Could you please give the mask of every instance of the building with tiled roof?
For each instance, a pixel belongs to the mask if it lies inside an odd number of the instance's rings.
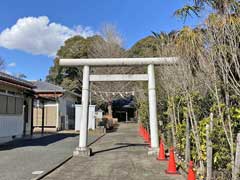
[[[63,87],[59,86],[43,81],[32,81],[32,84],[36,87],[33,89],[35,93],[34,110],[34,119],[33,123],[35,128],[53,128],[56,130],[69,129],[73,129],[75,124],[75,103],[78,103],[80,100],[80,95],[64,89]],[[44,122],[42,118],[42,117],[44,117]]]
[[[32,113],[33,115],[32,106],[33,102],[34,94],[33,88],[35,88],[34,84],[30,82],[20,78],[18,78],[3,72],[0,72],[0,143],[6,142],[11,140],[15,138],[19,138],[23,136],[32,134],[33,119]]]

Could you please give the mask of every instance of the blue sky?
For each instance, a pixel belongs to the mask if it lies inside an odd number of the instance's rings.
[[[54,54],[54,50],[61,43],[64,38],[78,34],[82,34],[88,36],[98,32],[104,23],[111,23],[116,25],[124,40],[124,44],[125,48],[129,48],[138,40],[151,34],[151,31],[163,31],[167,32],[179,29],[185,25],[195,26],[200,23],[200,19],[196,18],[189,18],[185,23],[181,20],[173,16],[174,11],[178,8],[182,7],[188,1],[184,0],[20,0],[8,0],[6,1],[1,1],[0,10],[0,55],[6,62],[6,70],[12,74],[23,73],[31,80],[44,79],[48,72],[49,67],[53,64]],[[18,19],[22,20],[17,23]]]

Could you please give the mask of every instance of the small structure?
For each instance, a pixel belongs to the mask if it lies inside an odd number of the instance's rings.
[[[27,135],[32,135],[32,106],[34,94],[33,90],[34,86],[32,83],[16,77],[7,74],[0,71],[0,144],[11,140],[15,138],[21,137]]]
[[[95,110],[95,105],[89,105],[89,110],[88,114],[89,112],[88,119],[88,129],[90,129],[95,130],[96,126]],[[82,113],[82,105],[75,105],[75,131],[79,131],[80,129],[80,125]]]
[[[33,89],[35,93],[34,108],[34,127],[42,128],[50,128],[55,131],[67,129],[74,129],[75,125],[75,111],[74,107],[76,103],[78,103],[81,96],[78,94],[68,91],[61,87],[44,81],[32,81],[32,83],[37,87]]]
[[[113,99],[112,105],[113,117],[118,119],[118,121],[122,121],[126,122],[131,121],[135,121],[137,119],[136,114],[136,110],[137,110],[136,106],[136,102],[135,101],[134,96],[128,96],[130,97],[121,98],[114,100]]]

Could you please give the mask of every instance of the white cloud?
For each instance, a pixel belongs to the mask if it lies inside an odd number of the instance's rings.
[[[89,27],[84,27],[80,25],[72,29],[66,26],[56,23],[52,22],[50,23],[48,16],[41,16],[39,17],[26,17],[18,19],[17,23],[10,28],[3,30],[0,34],[0,46],[10,49],[16,49],[24,51],[29,53],[36,54],[46,55],[50,56],[54,56],[61,45],[63,45],[64,41],[69,38],[76,35],[80,35],[86,37],[94,35],[96,33]]]
[[[7,73],[5,74],[13,75],[10,71],[4,70],[0,70],[0,72]]]
[[[16,63],[14,62],[12,62],[8,64],[8,67],[16,67]]]

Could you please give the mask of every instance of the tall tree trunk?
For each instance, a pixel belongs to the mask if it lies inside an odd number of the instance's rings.
[[[173,112],[173,110],[172,105],[173,107],[172,100],[172,96],[171,98],[168,94],[168,101],[169,99],[168,104],[169,102],[168,107],[168,114],[171,124],[172,139],[172,143],[175,148],[177,143],[176,141],[176,137],[175,124]]]
[[[231,126],[231,121],[229,105],[229,94],[228,85],[227,74],[225,70],[222,65],[221,69],[224,87],[223,89],[225,94],[225,103],[227,110],[227,123],[226,125],[225,120],[221,107],[220,96],[218,92],[218,89],[216,75],[216,70],[214,66],[214,74],[215,78],[214,85],[214,91],[217,102],[218,111],[219,117],[221,121],[222,127],[224,131],[226,138],[230,148],[231,161],[232,171],[232,179],[236,178],[235,177],[234,170],[234,150],[233,136]],[[227,129],[227,125],[228,127],[230,129]]]
[[[206,125],[206,139],[207,155],[207,175],[206,180],[211,180],[212,176],[212,156],[213,152],[212,143],[211,136],[213,129],[213,113],[210,113],[210,121],[209,125]]]
[[[176,147],[178,141],[176,137],[177,129],[177,125],[176,116],[175,105],[174,98],[172,95],[171,100],[172,108],[172,112],[173,124],[174,122],[173,126],[174,134],[175,134],[174,139],[174,147]]]
[[[174,126],[175,123],[174,122],[172,115],[170,115],[171,123],[172,139],[173,143],[172,141],[174,147],[176,147],[177,142],[176,141],[176,134]]]
[[[185,161],[188,162],[190,161],[190,130],[189,119],[187,116],[186,121],[186,135],[185,133],[186,137],[186,141],[185,152]]]
[[[240,133],[237,134],[236,150],[235,162],[234,171],[234,176],[232,177],[236,178],[232,180],[235,180],[240,179]]]
[[[180,124],[181,123],[180,120],[180,111],[181,99],[180,99],[177,105],[177,123]]]
[[[233,139],[232,124],[230,113],[230,102],[229,87],[228,85],[229,83],[227,75],[227,71],[226,74],[223,74],[224,87],[225,95],[225,101],[227,113],[227,118],[228,132],[229,130],[228,134],[230,145],[229,143],[230,149],[231,159],[232,175],[232,179],[235,179],[234,166],[235,159],[234,156],[234,143]]]
[[[204,164],[202,158],[202,152],[200,148],[201,145],[200,140],[198,129],[198,125],[195,115],[193,108],[192,101],[190,94],[188,92],[188,101],[187,105],[188,105],[189,116],[192,128],[193,134],[194,134],[194,138],[196,143],[196,148],[199,160],[200,168],[200,174],[204,175]]]

